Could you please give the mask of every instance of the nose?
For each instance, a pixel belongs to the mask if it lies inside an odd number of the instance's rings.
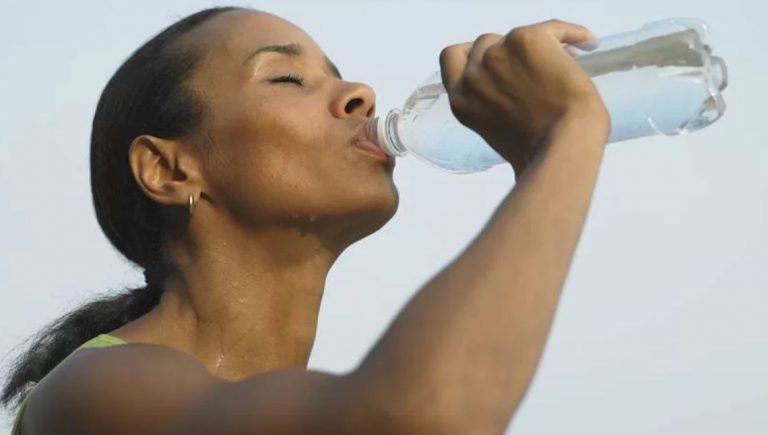
[[[345,82],[342,88],[332,102],[331,106],[331,110],[334,116],[338,118],[347,118],[355,116],[359,116],[367,118],[371,118],[375,116],[375,91],[369,86],[362,83]]]

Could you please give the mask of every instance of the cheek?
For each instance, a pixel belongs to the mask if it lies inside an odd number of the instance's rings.
[[[230,212],[241,217],[244,222],[256,222],[285,220],[295,216],[345,216],[377,211],[390,217],[397,205],[397,192],[386,170],[372,165],[367,161],[359,159],[352,153],[325,152],[299,154],[274,147],[265,145],[262,150],[242,153],[220,178],[217,189]]]
[[[344,133],[329,129],[330,120],[321,120],[319,115],[313,117],[311,108],[292,107],[295,113],[285,112],[285,103],[277,117],[274,110],[238,111],[252,115],[234,117],[219,126],[214,137],[222,158],[212,177],[212,186],[233,213],[247,216],[247,220],[283,219],[292,215],[326,215],[356,213],[362,209],[381,208],[392,208],[398,197],[387,171],[351,148]]]
[[[266,213],[284,213],[281,209],[305,202],[306,197],[312,197],[318,187],[317,169],[328,166],[328,160],[323,156],[320,130],[310,123],[297,123],[290,117],[277,119],[266,116],[231,118],[230,122],[222,123],[213,134],[221,163],[215,166],[210,174],[212,189],[225,199],[228,207],[249,209],[253,212]]]

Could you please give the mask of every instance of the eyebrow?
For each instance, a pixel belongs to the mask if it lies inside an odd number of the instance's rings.
[[[300,45],[296,43],[289,43],[291,44],[279,45],[269,45],[261,47],[255,50],[248,55],[243,62],[244,65],[255,58],[259,55],[267,52],[276,53],[292,57],[301,57],[305,52],[304,48]],[[341,73],[332,61],[326,56],[324,58],[328,70],[337,78],[342,79]]]

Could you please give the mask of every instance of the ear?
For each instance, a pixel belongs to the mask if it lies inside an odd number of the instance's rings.
[[[129,162],[135,179],[141,189],[151,200],[164,205],[172,205],[187,206],[189,194],[198,199],[202,190],[201,163],[194,147],[177,140],[167,140],[148,135],[141,135],[134,139],[129,150]]]

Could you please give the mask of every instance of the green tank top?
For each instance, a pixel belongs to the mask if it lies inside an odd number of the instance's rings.
[[[108,334],[101,334],[87,341],[77,348],[65,358],[65,360],[81,349],[92,348],[100,348],[124,344],[128,344],[124,340]],[[11,435],[20,435],[20,425],[23,413],[25,409],[28,400],[33,390],[32,388],[25,396],[21,403],[13,425]]]

